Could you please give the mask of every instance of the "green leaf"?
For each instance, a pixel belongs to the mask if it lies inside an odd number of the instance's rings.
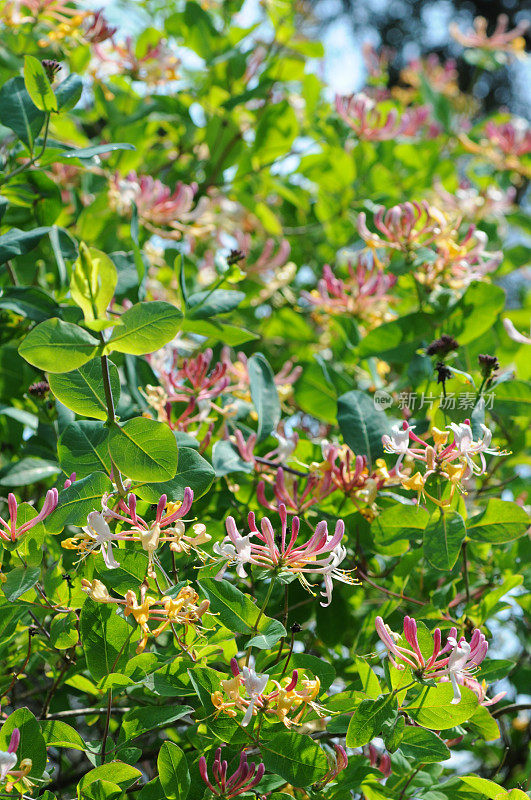
[[[107,419],[107,409],[101,363],[100,359],[94,359],[79,368],[63,374],[49,374],[49,381],[50,389],[58,400],[68,408],[80,415],[103,420]],[[118,370],[112,361],[108,361],[111,389],[115,406],[119,403],[120,392],[120,380]]]
[[[495,387],[494,394],[494,409],[498,415],[514,417],[529,417],[531,414],[531,383],[514,379],[500,383]]]
[[[37,778],[41,778],[46,766],[46,744],[38,723],[35,717],[28,708],[24,707],[16,710],[9,716],[0,729],[0,751],[7,751],[12,732],[17,727],[20,733],[20,742],[17,749],[18,765],[25,759],[31,759],[32,764],[29,776]]]
[[[66,112],[74,108],[77,104],[81,96],[83,87],[83,81],[80,75],[72,73],[56,87],[54,91],[57,100],[58,108],[61,112]]]
[[[38,109],[32,101],[26,89],[23,77],[19,76],[9,79],[0,90],[0,123],[14,131],[21,141],[28,147],[29,151],[33,152],[34,141],[44,124],[45,116],[43,112]]]
[[[434,763],[448,759],[452,754],[446,745],[438,735],[432,731],[419,727],[407,726],[404,731],[399,746],[405,757],[418,763]]]
[[[473,775],[469,776],[461,776],[460,780],[472,788],[482,796],[485,796],[491,800],[502,800],[508,794],[498,783]]]
[[[190,787],[190,777],[186,758],[182,750],[175,744],[171,742],[165,742],[160,749],[157,760],[157,764],[159,775],[159,779],[164,791],[165,796],[170,800],[186,800]]]
[[[154,301],[150,302],[142,302],[132,306],[120,318],[121,324],[115,328],[107,344],[106,352],[110,353],[114,350],[135,355],[143,355],[159,349],[176,335],[179,329],[182,318],[181,312],[174,306],[169,303],[161,301]]]
[[[256,411],[258,415],[258,441],[265,439],[275,430],[281,417],[280,401],[274,379],[274,374],[268,362],[262,354],[256,353],[248,361],[248,366],[251,396]]]
[[[109,434],[109,448],[111,456],[118,469],[127,477],[140,481],[154,481],[159,482],[173,479],[178,465],[178,451],[176,441],[170,428],[164,423],[142,417],[136,417],[120,425],[116,424],[111,427]]]
[[[82,608],[80,619],[80,634],[88,668],[93,679],[98,681],[115,671],[122,671],[129,660],[129,643],[134,629],[121,617],[117,615],[116,609],[109,605],[98,603],[88,598]]]
[[[53,318],[39,324],[25,337],[18,349],[19,353],[31,364],[38,368],[51,373],[65,373],[78,368],[93,358],[99,345],[98,341],[86,331],[77,325],[63,321],[57,318]]]
[[[295,787],[305,787],[322,779],[328,768],[328,762],[323,751],[309,736],[292,731],[283,731],[276,734],[268,741],[260,744],[260,750],[266,770],[279,775]]]
[[[493,498],[488,501],[486,508],[476,515],[467,520],[466,534],[473,540],[500,544],[514,540],[524,535],[529,527],[530,521],[526,510],[514,502],[505,501],[497,498]]]
[[[29,231],[23,231],[17,228],[13,228],[7,233],[0,237],[0,265],[11,259],[24,254],[35,248],[42,237],[50,231],[50,227],[39,227]],[[1,93],[0,91],[0,110],[1,108]]]
[[[423,313],[417,312],[383,324],[370,331],[360,342],[358,353],[360,358],[377,357],[389,361],[402,363],[407,362],[412,358],[422,341],[431,337],[431,327],[434,319]]]
[[[107,443],[109,432],[108,428],[104,427],[100,422],[84,420],[72,423],[64,429],[59,439],[57,447],[58,457],[63,471],[68,475],[75,471],[77,478],[85,477],[97,471],[104,471],[110,474],[111,464]]]
[[[6,597],[10,602],[14,602],[37,583],[40,577],[40,567],[27,568],[21,567],[17,567],[6,574],[6,579],[2,586],[3,591]]]
[[[278,620],[262,617],[259,624],[260,632],[254,636],[248,641],[246,646],[266,650],[274,646],[281,638],[286,636],[286,630],[283,624]]]
[[[473,733],[477,733],[483,737],[486,741],[496,741],[501,737],[500,730],[496,721],[491,715],[486,707],[482,705],[478,705],[477,709],[468,721],[468,725]]]
[[[158,483],[141,484],[135,487],[135,493],[144,500],[153,503],[157,502],[162,494],[166,494],[170,501],[182,501],[184,494],[184,490],[187,486],[194,491],[194,499],[197,499],[207,492],[213,482],[215,475],[214,469],[196,450],[189,447],[179,447],[177,472],[172,480]]]
[[[460,552],[461,546],[466,534],[465,523],[458,511],[437,509],[432,516],[424,533],[423,546],[424,555],[430,564],[437,569],[448,571],[452,569],[456,562]]]
[[[187,319],[203,319],[220,314],[227,313],[237,307],[245,298],[245,293],[237,291],[219,289],[214,291],[204,291],[191,294],[188,298],[186,313]]]
[[[117,281],[117,270],[111,259],[104,253],[94,248],[89,248],[81,241],[79,248],[79,256],[73,266],[70,284],[70,294],[75,303],[82,309],[86,325],[95,329],[100,329],[102,325],[94,326],[95,322],[107,322],[106,317],[107,308],[113,296]]]
[[[78,785],[79,796],[82,797],[90,785],[97,781],[106,781],[116,784],[122,789],[126,789],[137,781],[143,775],[138,769],[120,761],[113,761],[99,766],[87,772],[81,779]]]
[[[421,506],[413,506],[396,503],[382,511],[371,524],[371,531],[378,545],[389,545],[397,541],[417,539],[425,529],[429,521],[429,513]]]
[[[53,534],[60,533],[66,525],[85,526],[87,516],[90,512],[101,510],[101,498],[104,493],[112,491],[112,484],[108,476],[101,472],[95,472],[88,476],[75,481],[72,485],[59,493],[58,505],[54,512],[45,520],[46,531]]]
[[[78,640],[77,627],[76,629],[77,617],[73,611],[67,614],[57,615],[52,621],[50,628],[50,645],[58,649],[66,649],[76,644]]]
[[[384,722],[396,718],[396,703],[390,694],[376,700],[368,699],[362,701],[353,715],[348,728],[346,736],[346,743],[348,747],[358,747],[368,743],[381,732]]]
[[[40,322],[56,314],[59,309],[52,297],[40,288],[31,286],[17,287],[5,287],[2,291],[0,298],[0,308],[7,309],[15,313],[37,322]]]
[[[483,282],[473,282],[453,310],[444,327],[444,332],[455,337],[461,346],[474,341],[491,328],[505,306],[505,293],[503,289],[496,285]]]
[[[440,731],[460,725],[469,719],[475,712],[478,705],[478,698],[468,687],[461,687],[461,702],[452,705],[453,691],[452,685],[448,682],[439,684],[434,687],[426,687],[406,708],[407,713],[418,723],[423,726],[431,729]]]
[[[384,412],[375,406],[373,399],[361,391],[353,390],[338,397],[338,423],[344,440],[356,455],[366,455],[370,465],[374,464],[375,460],[383,455],[382,435],[388,432],[390,424]]]
[[[40,727],[47,746],[61,747],[83,751],[88,747],[85,742],[75,728],[62,721],[56,720],[40,720]]]
[[[253,463],[244,461],[230,441],[226,440],[221,440],[214,443],[212,451],[212,459],[216,477],[220,477],[235,472],[243,472],[250,473],[254,471]]]
[[[26,486],[46,479],[58,474],[60,470],[57,464],[43,459],[32,457],[26,457],[18,461],[10,463],[0,471],[0,485],[10,488],[20,486]]]
[[[206,320],[184,319],[181,325],[181,331],[193,333],[192,334],[204,336],[215,341],[219,341],[230,346],[236,346],[261,338],[256,334],[251,332],[242,327],[222,323],[221,321],[212,319]]]
[[[132,145],[128,143],[108,143],[82,148],[72,149],[61,154],[61,159],[76,158],[83,159],[90,159],[101,154],[121,150],[135,150],[136,148]]]
[[[24,80],[27,91],[36,107],[42,111],[47,112],[57,111],[58,106],[57,101],[44,67],[38,59],[27,54],[24,59]]]
[[[128,740],[155,729],[165,727],[170,727],[173,723],[186,716],[193,713],[194,709],[189,706],[162,707],[154,706],[134,708],[125,714],[122,723],[122,733],[126,740]]]

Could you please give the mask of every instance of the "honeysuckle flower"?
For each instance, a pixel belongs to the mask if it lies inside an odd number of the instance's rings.
[[[372,470],[368,469],[368,461],[366,457],[360,455],[356,456],[347,445],[338,445],[325,440],[322,444],[322,450],[325,461],[319,465],[319,469],[326,474],[330,473],[333,482],[338,489],[350,497],[361,513],[369,519],[373,519],[373,514],[376,510],[373,506],[379,490],[384,486],[395,485],[400,482],[396,469],[388,471],[384,459],[377,459]]]
[[[47,491],[43,506],[37,516],[18,526],[17,527],[18,507],[18,503],[13,493],[8,493],[8,500],[9,520],[7,521],[0,517],[0,538],[6,541],[14,542],[29,530],[41,522],[53,512],[57,506],[58,500],[58,490],[54,488]]]
[[[20,732],[18,728],[15,728],[12,732],[9,745],[7,751],[0,751],[0,781],[4,782],[8,774],[15,766],[18,758],[16,752],[18,748],[20,740]]]
[[[338,114],[343,120],[356,134],[359,138],[368,141],[382,141],[395,138],[400,133],[400,127],[397,110],[393,108],[386,111],[380,110],[374,100],[362,92],[347,97],[335,96],[335,107]]]
[[[251,264],[249,257],[253,241],[251,234],[242,232],[237,229],[235,236],[239,249],[246,259],[243,269],[247,274],[255,276],[267,276],[276,273],[286,265],[291,251],[291,246],[287,240],[283,238],[279,243],[275,253],[276,242],[272,237],[267,239],[259,256]]]
[[[314,788],[319,790],[324,788],[329,783],[333,781],[339,774],[342,771],[348,767],[348,757],[344,748],[341,745],[333,743],[334,753],[326,752],[329,768],[327,772],[320,781],[315,784]]]
[[[403,637],[393,632],[379,615],[375,622],[376,632],[386,647],[390,662],[401,671],[408,665],[417,677],[423,678],[450,680],[454,691],[452,703],[460,703],[461,696],[459,686],[471,676],[471,670],[478,667],[485,657],[488,649],[488,643],[479,629],[474,630],[469,644],[463,636],[457,640],[457,629],[453,627],[448,634],[445,646],[441,648],[442,634],[438,627],[433,632],[433,649],[430,656],[425,656],[422,652],[418,641],[416,621],[407,615],[404,619],[404,632]],[[408,646],[402,644],[403,639]]]
[[[444,506],[450,503],[456,489],[464,492],[461,482],[468,479],[473,475],[485,474],[486,466],[485,455],[499,456],[507,454],[496,446],[491,446],[492,433],[485,425],[481,425],[483,434],[481,439],[474,440],[469,419],[461,423],[451,423],[444,432],[433,427],[431,433],[433,445],[415,435],[414,428],[404,421],[402,429],[395,427],[391,433],[382,437],[385,452],[399,455],[394,468],[404,488],[418,492],[419,500],[423,494],[439,506]],[[450,483],[450,494],[447,500],[436,498],[426,492],[426,481],[434,475]],[[423,472],[417,471],[411,475],[401,472],[400,468],[405,457],[425,465]],[[453,432],[453,440],[448,445],[449,431]],[[475,459],[479,456],[479,464]]]
[[[379,206],[374,216],[374,224],[380,234],[372,233],[368,228],[366,222],[366,214],[362,211],[358,216],[357,226],[359,234],[370,248],[388,248],[400,250],[407,250],[416,245],[421,244],[425,246],[430,243],[446,224],[446,220],[443,214],[437,209],[429,205],[426,200],[420,203],[408,202],[394,206],[387,210],[383,206]]]
[[[452,211],[458,216],[474,222],[492,218],[500,220],[513,208],[516,197],[516,188],[511,186],[506,191],[493,184],[481,188],[474,186],[467,180],[461,180],[458,187],[454,193],[446,191],[441,181],[437,178],[434,182],[434,190],[437,201],[448,211]]]
[[[77,550],[82,553],[81,558],[85,558],[91,553],[99,551],[103,557],[105,565],[110,569],[114,569],[120,566],[119,562],[115,560],[112,550],[112,545],[118,542],[122,537],[118,534],[112,533],[104,516],[101,512],[93,511],[88,514],[87,519],[87,526],[82,528],[82,533],[65,540],[61,543],[63,548]]]
[[[84,34],[84,38],[95,45],[112,38],[118,29],[109,25],[103,14],[103,9],[100,9],[92,13],[92,19],[87,19]]]
[[[279,681],[258,673],[246,666],[240,671],[236,659],[232,658],[231,665],[232,678],[221,681],[222,691],[216,691],[210,696],[216,709],[216,715],[223,713],[235,719],[242,710],[244,713],[240,724],[245,727],[249,725],[253,717],[260,713],[270,716],[274,716],[288,728],[300,724],[307,708],[311,708],[317,715],[324,716],[325,710],[315,702],[320,692],[320,682],[318,678],[310,679],[306,675],[299,681],[299,670],[293,670],[291,677],[284,678]],[[272,691],[266,692],[269,681],[275,686]]]
[[[230,379],[228,390],[233,396],[250,402],[250,380],[247,356],[242,352],[238,352],[236,360],[231,359],[231,349],[225,345],[221,354],[221,362],[226,365],[226,373]],[[273,376],[281,400],[286,400],[292,390],[293,386],[302,373],[302,366],[294,366],[293,361],[289,360],[284,364],[279,372]]]
[[[261,531],[256,526],[254,511],[248,514],[249,533],[241,537],[233,517],[228,517],[226,521],[227,537],[213,549],[225,562],[217,576],[221,578],[228,566],[236,564],[239,577],[246,577],[246,566],[251,564],[276,573],[290,573],[296,576],[304,588],[312,593],[311,586],[306,578],[306,574],[320,574],[325,582],[325,590],[320,594],[327,599],[320,604],[326,606],[330,604],[334,579],[350,584],[354,582],[349,573],[337,568],[346,556],[346,549],[340,544],[344,534],[344,522],[338,519],[333,536],[329,536],[326,521],[319,522],[312,537],[305,543],[297,545],[300,523],[299,516],[292,517],[291,534],[288,542],[287,510],[283,503],[279,505],[279,513],[281,524],[281,533],[277,537],[269,519],[265,516],[261,522]]]
[[[489,37],[487,33],[487,20],[481,16],[474,17],[473,29],[463,34],[456,23],[451,23],[449,29],[452,36],[458,43],[467,48],[475,48],[493,51],[503,51],[517,54],[525,52],[525,42],[524,35],[529,26],[529,20],[521,20],[513,30],[508,30],[509,19],[506,14],[499,14],[494,32]]]
[[[435,91],[448,97],[454,98],[459,94],[457,65],[455,59],[448,59],[441,62],[437,54],[433,53],[421,59],[419,58],[411,59],[405,67],[400,71],[400,80],[402,84],[411,86],[417,89],[421,88],[423,80],[428,82]],[[394,87],[393,92],[395,96],[402,97],[401,93],[397,94],[398,87]]]
[[[390,777],[392,770],[391,761],[389,753],[385,752],[381,752],[373,745],[369,743],[368,750],[368,756],[371,766],[376,767],[381,772],[384,777]]]
[[[108,37],[102,42],[92,42],[92,54],[91,71],[97,79],[116,74],[127,74],[134,80],[142,81],[149,87],[155,87],[175,80],[179,77],[177,72],[180,62],[167,44],[162,38],[154,45],[147,48],[139,57],[137,53],[135,43],[131,37],[126,37],[123,42],[118,42],[112,37]]]
[[[395,284],[397,279],[395,275],[385,272],[367,258],[367,254],[360,254],[355,267],[348,262],[348,277],[344,280],[337,277],[329,265],[324,265],[322,277],[318,282],[317,289],[310,292],[302,291],[301,295],[312,307],[327,314],[339,313],[353,315],[371,327],[375,326],[391,318],[388,308],[393,298],[387,293]]]
[[[456,678],[457,683],[466,686],[474,692],[478,698],[480,705],[487,707],[494,705],[507,695],[507,691],[502,691],[498,693],[492,698],[488,698],[487,693],[488,687],[485,680],[480,681],[472,675],[466,674],[458,674]]]
[[[202,779],[214,795],[228,800],[252,789],[260,783],[266,768],[261,762],[258,766],[253,762],[248,764],[245,751],[241,750],[240,762],[238,768],[231,776],[227,776],[228,762],[221,760],[222,747],[216,751],[214,764],[212,768],[213,782],[209,779],[206,759],[202,755],[199,760],[199,771]]]
[[[196,591],[190,586],[182,587],[176,597],[164,596],[158,599],[148,594],[148,585],[145,581],[141,584],[139,598],[133,589],[127,591],[124,598],[118,598],[112,597],[104,585],[97,579],[90,581],[82,578],[82,589],[96,602],[119,605],[123,606],[124,617],[131,615],[140,627],[142,632],[142,636],[136,649],[137,654],[143,652],[147,644],[149,637],[157,637],[169,627],[175,624],[183,626],[186,634],[189,626],[196,630],[202,616],[208,611],[210,603],[206,599],[201,601]],[[149,626],[151,621],[160,623],[154,630]],[[174,630],[175,637],[182,647],[182,643]]]
[[[507,334],[512,340],[522,344],[531,344],[531,329],[530,332],[530,336],[520,333],[516,328],[510,319],[504,317],[503,323],[505,330]]]
[[[199,213],[199,208],[192,212],[193,203],[197,188],[196,184],[187,185],[179,182],[173,192],[159,180],[147,175],[138,175],[133,170],[123,179],[116,173],[111,180],[109,188],[109,199],[111,208],[122,216],[130,217],[134,203],[137,208],[139,218],[148,229],[163,236],[170,236],[170,232],[160,232],[164,229],[169,228],[173,231],[173,238],[179,238],[187,223],[195,220]]]
[[[331,471],[321,473],[317,471],[309,473],[303,489],[299,491],[300,480],[289,473],[285,473],[283,468],[279,466],[275,476],[270,483],[273,489],[275,501],[269,501],[266,496],[266,483],[263,479],[257,484],[256,495],[258,500],[264,507],[276,511],[280,503],[284,504],[289,514],[302,514],[312,506],[320,502],[336,489],[332,479]]]
[[[503,170],[513,170],[526,177],[531,177],[531,170],[523,158],[531,151],[531,130],[527,121],[521,118],[515,117],[507,122],[499,124],[490,121],[485,124],[485,137],[478,143],[473,141],[463,133],[457,137],[466,150],[493,164],[496,169]]]

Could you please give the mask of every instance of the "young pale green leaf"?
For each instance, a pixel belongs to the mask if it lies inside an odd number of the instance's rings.
[[[70,424],[63,431],[59,439],[57,447],[58,457],[62,470],[68,475],[75,471],[77,479],[85,477],[97,471],[104,471],[110,474],[111,462],[107,443],[109,432],[108,428],[96,421],[82,420]]]
[[[58,107],[56,98],[45,70],[41,62],[33,56],[26,55],[24,61],[24,81],[27,91],[36,107],[42,111],[48,113],[53,111],[57,111]]]
[[[20,345],[18,351],[29,363],[38,368],[51,373],[66,373],[78,368],[93,358],[96,353],[99,343],[92,335],[77,325],[56,318],[52,318],[37,325],[24,339]]]
[[[45,115],[33,102],[26,89],[24,79],[21,75],[10,79],[0,88],[0,123],[13,131],[26,146],[31,153],[33,152],[35,138],[37,137],[44,123]]]
[[[497,722],[489,712],[488,708],[482,705],[478,705],[477,709],[468,721],[468,725],[472,731],[477,733],[487,741],[497,741],[500,737],[500,730]]]
[[[179,329],[183,314],[174,306],[169,303],[161,301],[139,302],[123,313],[120,319],[121,324],[115,328],[107,344],[106,352],[110,353],[114,350],[135,355],[143,355],[159,349],[176,335]]]
[[[79,368],[66,373],[49,375],[49,382],[50,388],[56,398],[65,406],[80,415],[102,420],[107,419],[107,408],[101,363],[101,359],[94,359]],[[115,406],[119,403],[120,392],[120,380],[118,370],[112,361],[108,361],[111,389]]]
[[[186,758],[182,750],[175,743],[166,741],[162,746],[159,752],[157,760],[157,764],[159,775],[159,779],[164,791],[165,796],[170,800],[186,800],[190,787],[190,777]]]
[[[94,680],[98,681],[113,672],[122,670],[129,660],[129,646],[134,629],[121,617],[117,615],[115,609],[108,605],[96,602],[88,598],[83,605],[80,618],[80,634],[88,668]]]
[[[82,241],[79,246],[79,256],[73,266],[70,284],[70,294],[75,303],[82,309],[87,326],[99,330],[108,323],[106,316],[107,308],[113,296],[117,281],[117,270],[111,259],[104,253],[94,248],[89,248]]]
[[[353,715],[348,728],[346,736],[346,743],[348,747],[359,747],[368,743],[381,732],[384,722],[395,719],[396,715],[396,703],[391,695],[387,695],[375,700],[369,699],[363,700]]]
[[[316,782],[323,778],[328,768],[328,763],[324,752],[309,736],[293,731],[283,731],[276,734],[266,742],[260,744],[262,759],[267,771],[278,774],[295,787],[304,787]]]
[[[448,759],[451,755],[450,751],[446,745],[438,735],[432,731],[419,727],[407,726],[403,732],[399,747],[405,757],[417,764],[424,763],[434,763]]]
[[[178,465],[178,448],[171,429],[164,423],[142,417],[136,417],[120,425],[116,424],[111,427],[109,434],[109,449],[113,460],[118,468],[125,476],[137,481],[153,481],[157,482],[171,480],[175,475]]]
[[[184,494],[184,490],[187,486],[193,490],[195,499],[199,498],[208,491],[215,477],[214,469],[196,450],[190,447],[179,447],[177,472],[171,480],[160,483],[148,483],[135,486],[135,493],[144,500],[154,503],[158,502],[161,495],[165,493],[171,501],[182,501]]]
[[[502,800],[507,797],[508,794],[506,790],[497,783],[481,777],[473,775],[468,776],[463,776],[459,779],[468,786],[475,790],[479,794],[483,797],[491,798],[489,800]]]
[[[78,784],[79,797],[83,797],[94,782],[98,781],[114,783],[124,790],[136,782],[142,775],[139,769],[117,760],[113,760],[112,762],[101,765],[85,773]]]
[[[452,705],[453,691],[452,685],[448,682],[439,684],[434,687],[426,687],[406,708],[407,712],[418,724],[430,729],[439,731],[460,725],[470,719],[477,709],[478,703],[478,698],[468,687],[461,687],[461,699],[459,703]]]
[[[529,517],[525,509],[515,503],[495,498],[490,498],[485,509],[478,514],[470,518],[467,522],[466,532],[469,537],[474,540],[499,544],[511,541],[518,538],[526,533],[530,523]]]
[[[46,766],[46,745],[37,720],[30,710],[24,707],[16,710],[7,718],[0,730],[0,751],[7,752],[13,730],[17,728],[20,733],[20,741],[17,751],[17,760],[19,765],[23,759],[31,759],[30,777],[41,778]]]
[[[71,72],[54,90],[59,110],[64,113],[70,110],[76,106],[81,96],[83,87],[83,81],[80,75]]]
[[[87,515],[92,511],[97,511],[101,509],[101,498],[104,493],[112,490],[112,484],[108,476],[101,472],[95,472],[88,476],[75,481],[72,485],[59,493],[58,505],[54,512],[44,521],[47,532],[54,534],[60,533],[66,525],[85,526]]]
[[[432,516],[429,523],[424,532],[423,545],[423,551],[426,558],[431,565],[437,569],[448,571],[452,569],[456,562],[460,552],[461,546],[466,534],[465,524],[463,519],[458,512],[451,510],[437,509]]]
[[[344,440],[356,455],[366,455],[371,466],[383,454],[382,435],[388,432],[390,423],[383,411],[375,405],[373,399],[363,392],[354,389],[338,398],[338,423]]]
[[[248,366],[251,397],[258,416],[258,441],[265,439],[276,429],[281,416],[281,408],[273,372],[268,362],[262,354],[258,353],[253,355],[248,361]]]

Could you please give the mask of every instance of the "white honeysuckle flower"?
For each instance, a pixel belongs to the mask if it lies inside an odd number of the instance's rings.
[[[454,637],[448,637],[447,641],[453,648],[449,657],[448,666],[448,673],[454,692],[451,704],[455,704],[459,703],[461,699],[461,695],[459,683],[459,679],[462,678],[462,674],[466,668],[471,652],[471,645],[463,640],[458,643]]]
[[[115,559],[112,552],[112,543],[117,538],[111,531],[102,513],[94,511],[89,513],[87,517],[87,526],[82,529],[85,534],[92,540],[92,544],[87,547],[87,554],[99,548],[107,568],[114,569],[121,565]]]
[[[243,685],[248,695],[251,699],[241,723],[244,728],[251,722],[253,714],[256,700],[264,691],[269,679],[268,675],[257,673],[251,668],[244,666],[242,670]]]
[[[17,762],[17,754],[14,752],[4,751],[0,751],[0,780],[4,781],[9,771],[13,769]]]
[[[530,336],[520,333],[516,328],[510,319],[504,317],[503,322],[507,335],[513,340],[519,343],[531,345],[531,329],[530,332]]]
[[[394,426],[390,434],[383,434],[382,441],[385,452],[398,455],[399,457],[395,465],[396,474],[400,475],[400,467],[405,457],[409,452],[410,438],[410,430],[414,430],[414,426],[405,428],[398,426]]]

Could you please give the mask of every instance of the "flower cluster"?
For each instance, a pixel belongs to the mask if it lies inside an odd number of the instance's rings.
[[[221,761],[221,747],[216,750],[215,758],[212,768],[213,782],[208,775],[207,763],[205,757],[201,756],[199,760],[199,771],[202,779],[214,795],[228,800],[252,789],[259,784],[266,769],[262,763],[257,765],[253,762],[248,765],[246,752],[241,750],[240,762],[236,771],[231,775],[227,776],[228,765],[227,761]]]
[[[336,96],[335,104],[337,113],[354,132],[358,138],[368,141],[383,141],[403,137],[414,137],[421,131],[427,133],[426,128],[431,112],[429,106],[422,106],[407,108],[400,118],[397,109],[384,110],[378,107],[377,103],[363,91],[349,97]]]
[[[521,20],[513,30],[508,29],[509,20],[507,14],[500,14],[494,30],[490,36],[487,33],[487,20],[481,16],[474,18],[473,29],[463,34],[456,23],[451,23],[450,32],[453,38],[464,47],[495,51],[501,51],[516,54],[522,54],[525,50],[525,40],[524,35],[529,26],[529,20]]]
[[[348,275],[346,279],[338,278],[329,265],[324,265],[322,277],[318,282],[317,288],[311,292],[301,292],[301,296],[313,307],[327,314],[349,314],[364,322],[369,329],[393,317],[389,309],[392,298],[389,294],[397,279],[393,274],[384,272],[364,253],[358,257],[356,267],[348,262]]]
[[[289,514],[302,514],[314,505],[318,504],[328,496],[336,488],[332,480],[332,476],[330,472],[321,473],[317,471],[309,473],[302,491],[299,489],[300,479],[286,472],[280,466],[274,477],[267,481],[272,487],[275,501],[269,501],[266,495],[266,481],[263,479],[258,482],[256,493],[257,499],[265,508],[276,511],[282,503]]]
[[[275,717],[288,728],[300,724],[305,713],[309,709],[321,716],[326,712],[316,701],[320,692],[320,678],[310,679],[305,675],[299,680],[298,670],[293,670],[291,677],[282,678],[278,681],[265,674],[256,673],[251,667],[244,666],[241,671],[234,657],[231,662],[232,678],[221,681],[222,691],[217,690],[211,696],[212,702],[216,709],[216,716],[223,713],[235,719],[242,710],[244,713],[240,723],[245,728],[258,713]],[[273,685],[273,689],[266,693],[269,682]]]
[[[18,510],[18,503],[13,493],[8,493],[8,501],[9,519],[7,522],[0,516],[0,538],[6,541],[15,542],[29,530],[41,522],[51,514],[57,506],[58,500],[58,490],[54,488],[47,491],[43,506],[41,510],[36,516],[25,521],[17,526]],[[24,516],[27,516],[26,510],[28,506],[24,505]]]
[[[388,471],[384,459],[377,459],[373,469],[369,469],[367,456],[355,455],[347,445],[339,445],[325,440],[322,445],[322,449],[325,460],[320,466],[325,475],[329,475],[335,488],[349,497],[364,516],[372,517],[372,507],[377,497],[378,491],[385,486],[398,484],[400,479],[395,469]]]
[[[198,523],[193,525],[193,536],[187,534],[182,518],[186,516],[192,507],[193,493],[187,486],[181,503],[168,503],[166,494],[161,496],[157,505],[155,519],[149,523],[136,513],[137,501],[135,494],[128,494],[127,502],[121,498],[114,507],[109,506],[111,496],[104,496],[102,503],[104,512],[90,512],[87,518],[87,524],[79,534],[63,541],[62,546],[66,549],[78,550],[84,558],[92,552],[100,552],[108,569],[114,569],[120,566],[113,553],[112,547],[119,542],[139,542],[148,556],[147,575],[151,577],[155,575],[153,563],[157,549],[162,544],[168,543],[172,552],[189,554],[192,549],[202,557],[200,546],[211,540],[204,525]],[[111,518],[131,527],[115,532],[111,531],[108,522]]]
[[[454,694],[451,703],[456,705],[461,699],[460,686],[465,685],[474,690],[475,684],[482,686],[473,677],[473,670],[478,667],[485,657],[488,649],[488,643],[479,629],[473,631],[470,642],[467,642],[464,636],[457,638],[457,628],[451,628],[444,647],[442,647],[442,635],[440,629],[436,628],[433,633],[433,647],[429,655],[423,653],[419,644],[416,620],[408,616],[404,617],[403,636],[392,632],[379,615],[375,622],[377,634],[386,646],[390,662],[399,670],[403,670],[407,667],[411,668],[416,677],[434,679],[439,678],[451,682]],[[493,699],[491,703],[496,702],[503,694]]]
[[[498,446],[491,446],[492,433],[485,425],[481,425],[483,437],[477,440],[474,439],[469,419],[461,423],[450,423],[444,432],[432,426],[431,435],[434,444],[428,443],[414,433],[414,427],[404,422],[402,428],[396,426],[391,433],[382,437],[385,452],[399,456],[394,469],[404,488],[418,492],[419,501],[423,495],[441,507],[449,505],[456,489],[464,492],[461,482],[467,480],[473,475],[483,475],[486,470],[485,455],[499,456],[508,454],[499,450]],[[432,476],[448,481],[450,485],[450,492],[447,498],[435,497],[427,492],[426,485]],[[411,475],[406,474],[402,469],[402,464],[407,457],[423,465],[423,472],[418,471]],[[448,443],[451,430],[454,439]]]
[[[146,580],[140,585],[139,598],[133,589],[127,591],[124,599],[116,598],[111,596],[105,585],[98,579],[82,579],[82,588],[94,602],[122,605],[124,617],[131,615],[140,627],[142,636],[136,649],[137,654],[143,652],[150,637],[156,638],[170,626],[179,645],[184,649],[185,645],[184,640],[189,627],[196,630],[202,617],[209,609],[209,600],[200,600],[199,596],[195,590],[189,586],[182,587],[177,595],[173,597],[166,595],[158,599],[148,594],[149,588]],[[173,628],[174,625],[184,626],[184,635],[182,641]],[[150,626],[150,622],[155,622],[159,625],[153,630]]]
[[[217,576],[220,580],[229,566],[236,565],[237,574],[243,578],[247,576],[246,566],[253,565],[277,575],[288,574],[294,575],[305,589],[312,593],[311,586],[305,576],[308,574],[321,575],[324,581],[325,589],[321,594],[326,600],[320,604],[327,607],[331,602],[334,579],[350,584],[354,582],[350,573],[338,568],[346,556],[346,551],[341,543],[345,530],[343,520],[337,520],[334,534],[329,537],[326,520],[319,522],[312,537],[305,543],[297,544],[300,527],[299,516],[293,516],[291,526],[291,534],[288,541],[288,514],[284,504],[279,504],[279,513],[281,524],[281,533],[277,536],[269,519],[265,516],[261,522],[261,531],[256,525],[254,512],[249,512],[248,521],[250,532],[242,537],[238,531],[234,518],[229,516],[226,521],[227,535],[221,543],[214,544],[214,551],[224,562]]]

